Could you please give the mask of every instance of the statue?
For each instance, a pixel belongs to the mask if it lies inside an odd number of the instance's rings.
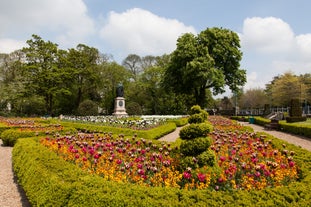
[[[123,85],[120,83],[119,83],[116,90],[117,96],[118,97],[123,97],[124,96],[124,92]]]

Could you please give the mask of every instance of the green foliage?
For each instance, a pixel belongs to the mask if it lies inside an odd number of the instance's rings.
[[[194,156],[194,157],[200,154],[205,151],[210,147],[211,143],[211,139],[208,137],[200,137],[189,140],[183,140],[180,146],[180,151],[183,155],[188,156]]]
[[[310,122],[297,122],[289,123],[285,121],[279,121],[279,127],[282,131],[293,134],[300,135],[310,138],[311,138],[311,126]],[[265,118],[259,117],[254,117],[255,119],[255,124],[257,124],[263,126],[264,126],[272,121],[270,120]],[[304,116],[303,118],[305,118]]]
[[[196,123],[202,123],[207,119],[205,119],[203,114],[201,113],[199,114],[194,114],[190,116],[188,120],[189,124]]]
[[[227,29],[219,28],[207,28],[206,30],[202,31],[196,36],[190,33],[187,33],[178,38],[176,50],[172,53],[172,57],[165,74],[164,83],[177,93],[184,94],[194,94],[195,96],[196,104],[203,106],[205,105],[207,94],[206,90],[212,89],[215,95],[216,94],[224,91],[224,86],[228,85],[231,90],[236,91],[238,87],[244,85],[246,81],[246,71],[239,68],[242,56],[242,52],[240,50],[240,41],[237,34]]]
[[[310,206],[311,192],[310,193],[311,181],[311,153],[308,151],[267,135],[266,139],[271,140],[273,145],[279,149],[283,149],[284,142],[288,151],[295,151],[294,159],[300,167],[301,172],[299,175],[301,181],[292,183],[287,186],[254,191],[231,191],[199,190],[184,190],[172,188],[156,187],[144,187],[136,185],[113,182],[108,181],[96,175],[90,175],[74,165],[63,160],[43,146],[37,143],[36,139],[20,139],[14,147],[12,155],[14,171],[18,179],[19,183],[25,191],[29,200],[33,206],[142,206],[177,206],[181,207],[196,206],[269,206]],[[188,157],[189,163],[191,163],[192,158]],[[211,170],[215,169],[216,174],[218,172],[214,166]]]
[[[172,122],[169,122],[148,130],[135,130],[128,128],[121,128],[109,126],[104,126],[96,124],[73,123],[69,122],[61,122],[62,125],[67,127],[71,127],[76,129],[79,131],[86,132],[107,133],[118,134],[122,134],[128,137],[136,136],[147,139],[157,139],[175,130],[176,128],[176,124]]]
[[[202,167],[207,165],[212,167],[213,166],[216,164],[216,156],[214,151],[210,149],[207,150],[198,155],[197,160],[198,158],[198,163],[199,167]]]
[[[195,105],[193,106],[192,106],[189,112],[190,115],[199,114],[203,111],[202,110],[200,106],[199,105]]]
[[[33,137],[38,136],[43,136],[48,134],[50,135],[63,134],[72,133],[76,133],[77,130],[75,128],[69,127],[65,127],[61,130],[49,131],[22,131],[18,128],[7,129],[1,133],[0,138],[2,139],[4,147],[5,146],[14,146],[18,139],[23,138]]]
[[[167,120],[169,122],[174,122],[175,123],[177,127],[181,127],[186,125],[187,123],[188,125],[188,118],[184,117],[186,118],[171,119]]]
[[[291,99],[290,105],[290,109],[289,113],[290,117],[301,117],[302,115],[302,111],[300,103],[300,100],[298,99]]]
[[[204,137],[208,135],[208,133],[212,131],[213,126],[209,124],[205,123],[202,123],[198,124],[191,124],[184,127],[180,130],[180,138],[184,140],[188,140],[193,139],[199,137]]]
[[[178,168],[179,171],[183,171],[189,167],[192,169],[196,169],[198,166],[197,162],[196,161],[195,162],[196,158],[192,156],[184,156],[180,158]]]
[[[298,116],[292,116],[290,117],[286,117],[286,121],[289,123],[300,122],[306,121],[308,119],[306,117]]]
[[[78,114],[82,116],[91,116],[98,115],[98,106],[94,101],[88,100],[86,100],[82,102],[81,103],[78,108]]]

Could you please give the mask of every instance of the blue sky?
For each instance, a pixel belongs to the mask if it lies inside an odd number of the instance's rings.
[[[298,75],[311,72],[311,1],[304,0],[204,0],[74,0],[0,0],[0,53],[9,53],[26,45],[26,40],[30,39],[32,34],[36,34],[59,45],[62,49],[73,48],[80,43],[98,48],[100,52],[112,55],[115,60],[120,63],[129,54],[133,53],[141,56],[150,55],[161,55],[172,52],[175,48],[177,38],[187,32],[196,34],[210,27],[223,27],[234,31],[239,34],[241,41],[241,49],[243,53],[243,59],[241,63],[241,68],[246,69],[248,81],[244,89],[263,87],[275,76],[290,71]]]

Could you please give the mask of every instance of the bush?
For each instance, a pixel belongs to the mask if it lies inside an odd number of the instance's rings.
[[[202,110],[200,106],[199,105],[195,105],[193,106],[192,106],[189,112],[190,115],[197,114],[201,113]]]
[[[205,151],[210,147],[211,143],[211,139],[208,137],[200,137],[202,138],[197,138],[190,140],[183,140],[180,146],[180,151],[183,155],[188,156],[196,156]]]
[[[207,165],[210,166],[214,166],[216,163],[216,157],[215,152],[210,149],[207,150],[203,152],[197,157],[198,161],[199,168],[200,167],[202,167]]]
[[[294,117],[295,116],[291,117],[286,117],[286,121],[289,123],[300,122],[306,121],[307,119],[307,117],[298,116]]]
[[[66,127],[61,130],[49,131],[38,131],[40,132],[32,131],[20,131],[20,129],[19,128],[15,128],[6,130],[1,133],[0,138],[2,139],[4,147],[5,146],[14,146],[17,140],[21,138],[25,138],[39,136],[43,136],[47,134],[58,134],[56,133],[64,134],[71,133],[75,133],[78,131],[74,128],[70,127]]]
[[[204,114],[194,114],[190,116],[188,120],[189,125],[190,124],[195,123],[202,123],[206,120],[203,115]]]
[[[94,102],[90,100],[86,100],[82,102],[81,102],[78,108],[78,114],[82,116],[89,116],[98,115],[98,105]]]
[[[212,125],[205,123],[202,123],[198,124],[191,124],[181,129],[179,134],[180,138],[184,140],[188,140],[193,139],[199,137],[204,137],[208,135],[208,133],[212,131],[213,127]]]

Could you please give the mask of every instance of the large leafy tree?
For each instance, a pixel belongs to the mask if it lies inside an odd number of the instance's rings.
[[[130,72],[120,65],[115,62],[103,62],[103,63],[99,65],[100,84],[99,87],[98,91],[100,95],[101,99],[101,101],[100,105],[103,110],[103,113],[107,114],[111,114],[113,113],[114,105],[114,101],[116,97],[116,88],[118,84],[118,83],[122,83],[124,86],[125,91],[124,96],[125,94],[125,98],[127,98],[129,93],[129,85],[128,81],[130,76]]]
[[[25,84],[27,91],[25,91],[25,95],[31,96],[35,95],[44,98],[46,112],[52,115],[54,114],[54,109],[55,97],[60,93],[67,90],[67,89],[63,87],[62,83],[65,76],[62,70],[58,65],[59,59],[59,50],[57,44],[53,43],[49,41],[45,41],[40,37],[36,35],[32,35],[32,39],[27,41],[28,47],[23,48],[23,52],[26,54],[25,65],[23,72],[23,83]]]
[[[275,77],[274,78],[270,83],[266,85],[266,92],[270,98],[270,100],[273,106],[289,106],[291,101],[291,99],[299,99],[302,103],[305,98],[306,98],[307,86],[305,85],[306,81],[307,80],[302,78],[303,76],[300,77],[296,75],[291,72],[287,72],[283,74]]]
[[[206,104],[207,90],[212,90],[215,95],[224,92],[225,84],[233,91],[238,91],[239,87],[244,85],[246,81],[246,71],[239,68],[242,56],[242,52],[240,50],[240,41],[238,35],[234,32],[227,29],[217,28],[208,28],[200,33],[196,36],[190,33],[187,33],[181,36],[177,41],[177,49],[172,53],[172,57],[169,65],[166,71],[164,82],[166,86],[170,86],[173,90],[175,92],[179,94],[193,94],[197,103],[204,108]]]
[[[21,74],[22,65],[21,61],[25,55],[20,49],[9,54],[0,54],[0,91],[1,97],[0,101],[1,109],[5,111],[8,110],[7,106],[10,105],[10,109],[15,113],[20,111],[22,108],[20,100],[22,98],[27,98],[22,96],[25,88],[20,80],[22,78]]]
[[[265,104],[267,104],[269,103],[269,99],[267,95],[263,89],[259,88],[254,88],[252,89],[246,90],[241,96],[239,102],[239,106],[242,108],[251,108],[249,109],[256,108],[263,108]]]
[[[98,92],[97,92],[99,88],[100,78],[98,64],[102,63],[104,59],[101,56],[97,49],[83,44],[79,44],[76,48],[69,49],[67,60],[68,62],[68,66],[72,72],[72,81],[74,88],[72,88],[74,93],[75,101],[75,107],[78,107],[83,100],[87,99],[95,101],[99,101],[100,98]]]

